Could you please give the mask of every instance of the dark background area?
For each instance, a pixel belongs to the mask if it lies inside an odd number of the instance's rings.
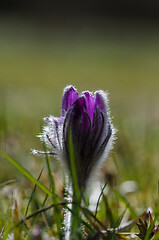
[[[118,1],[119,0],[107,1],[102,0],[96,1],[63,1],[65,0],[59,1],[42,1],[38,0],[34,1],[30,0],[25,1],[17,0],[14,1],[10,0],[5,1],[0,1],[0,14],[12,14],[23,15],[28,14],[33,17],[37,17],[42,19],[49,20],[55,17],[61,18],[63,21],[65,17],[69,18],[75,16],[83,16],[87,17],[91,16],[112,17],[131,19],[142,19],[155,20],[159,20],[159,1],[155,0],[151,1],[139,1],[135,0],[131,1],[124,0]]]

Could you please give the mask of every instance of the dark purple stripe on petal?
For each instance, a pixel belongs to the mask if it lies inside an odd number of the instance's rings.
[[[69,86],[64,89],[64,90],[62,102],[62,110],[61,115],[64,116],[65,116],[65,114],[68,110],[78,98],[79,96],[77,92],[73,86]]]
[[[100,158],[103,153],[105,149],[112,134],[112,129],[110,123],[108,122],[107,128],[108,126],[108,131],[107,135],[104,140],[101,144],[101,145],[97,153],[97,156],[95,157]]]
[[[68,132],[70,124],[71,117],[72,107],[68,110],[68,111],[65,117],[63,125],[63,147],[64,153],[68,166],[69,169],[70,167],[69,156],[68,141]]]
[[[87,111],[91,121],[91,124],[93,122],[93,118],[95,107],[95,99],[93,95],[89,92],[87,91],[88,92],[84,92],[85,97],[86,101],[86,105]]]
[[[87,158],[85,159],[85,167],[83,168],[83,172],[82,176],[84,180],[83,185],[84,183],[84,187],[86,184],[88,179],[91,174],[92,170],[97,164],[105,150],[112,133],[112,129],[111,128],[110,123],[108,123],[108,134],[105,138],[103,142],[102,141],[100,146],[98,146],[98,150],[94,148],[93,150],[92,148],[92,155],[90,152],[89,158],[88,156],[89,161],[87,161],[86,162]]]
[[[88,164],[92,165],[91,161],[93,160],[94,162],[94,156],[96,152],[99,147],[101,139],[102,133],[103,135],[104,123],[104,117],[101,111],[100,111],[97,107],[96,112],[94,115],[94,119],[93,126],[91,130],[91,132],[88,139],[87,140],[87,144],[86,144],[84,149],[85,157],[86,161],[89,161]],[[98,161],[98,159],[95,160]]]
[[[102,135],[103,133],[104,135],[104,125],[105,121],[103,113],[97,108],[96,110],[96,114],[95,117],[97,118],[96,123],[95,127],[94,125],[95,130],[95,134],[96,133],[93,139],[92,140],[93,144],[92,144],[94,149],[95,148],[99,145],[97,144],[100,144],[100,139]]]
[[[81,138],[85,138],[89,130],[90,126],[90,119],[88,118],[88,114],[86,110],[86,101],[84,96],[81,96],[74,104],[72,109],[71,118],[71,127],[73,135],[73,136],[75,139],[76,142],[77,140],[80,144],[79,140],[79,136]]]

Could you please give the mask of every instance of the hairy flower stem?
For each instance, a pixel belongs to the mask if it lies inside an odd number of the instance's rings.
[[[69,210],[72,210],[72,185],[69,184],[69,180],[68,176],[66,176],[65,183],[65,197],[64,197],[67,202],[69,202],[66,209],[65,208],[64,217],[64,230],[65,240],[69,240],[70,239],[71,229],[71,211]]]
[[[70,240],[81,240],[82,238],[82,228],[81,221],[82,215],[81,217],[80,209],[81,199],[77,199],[77,201],[75,197],[75,202],[72,206],[71,224],[71,236]]]
[[[68,202],[67,207],[65,210],[64,217],[64,230],[65,240],[75,240],[73,239],[79,240],[77,239],[81,240],[82,239],[81,224],[81,220],[80,207],[81,199],[76,199],[76,196],[73,189],[74,189],[72,183],[69,182],[69,180],[68,176],[66,177],[66,181],[65,192],[66,192],[65,196],[65,200]]]
[[[76,239],[77,240],[79,239],[80,240],[82,236],[81,235],[81,227],[80,208],[82,192],[81,193],[79,186],[77,170],[78,171],[76,164],[75,156],[74,147],[73,141],[71,128],[69,128],[68,131],[68,142],[69,156],[70,168],[71,172],[70,175],[70,179],[72,187],[73,198],[73,202],[71,214],[71,229],[70,227],[71,236],[70,240]]]

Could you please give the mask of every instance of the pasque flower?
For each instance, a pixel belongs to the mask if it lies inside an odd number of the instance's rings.
[[[88,91],[83,92],[79,95],[75,88],[72,86],[67,86],[64,90],[62,101],[61,117],[56,117],[52,116],[44,118],[46,125],[43,129],[43,132],[40,136],[42,141],[51,149],[50,153],[54,154],[61,162],[62,160],[70,173],[71,169],[70,165],[69,140],[69,130],[71,133],[74,152],[74,156],[77,176],[79,187],[85,187],[93,171],[97,169],[102,162],[106,157],[110,149],[112,144],[113,134],[113,129],[111,124],[109,115],[107,94],[101,90],[97,91],[93,94]]]

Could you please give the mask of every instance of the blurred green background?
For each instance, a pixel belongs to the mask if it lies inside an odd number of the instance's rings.
[[[137,20],[130,21],[120,18],[73,18],[66,21],[64,19],[58,23],[56,18],[48,23],[31,18],[19,17],[2,15],[0,19],[0,148],[27,168],[33,167],[36,174],[37,165],[33,165],[35,159],[30,153],[31,148],[41,149],[41,142],[35,137],[40,131],[43,121],[43,117],[51,115],[60,116],[63,88],[70,83],[77,88],[79,92],[86,90],[94,91],[101,89],[109,92],[109,99],[111,114],[115,128],[118,128],[117,137],[113,153],[116,157],[118,168],[117,174],[121,180],[138,180],[146,191],[148,184],[157,197],[158,172],[159,168],[158,158],[159,128],[158,122],[159,118],[158,104],[159,98],[159,30],[157,21]],[[4,160],[0,159],[0,180],[3,181],[12,178],[18,178],[18,172]],[[111,164],[113,156],[108,159],[108,169]]]

